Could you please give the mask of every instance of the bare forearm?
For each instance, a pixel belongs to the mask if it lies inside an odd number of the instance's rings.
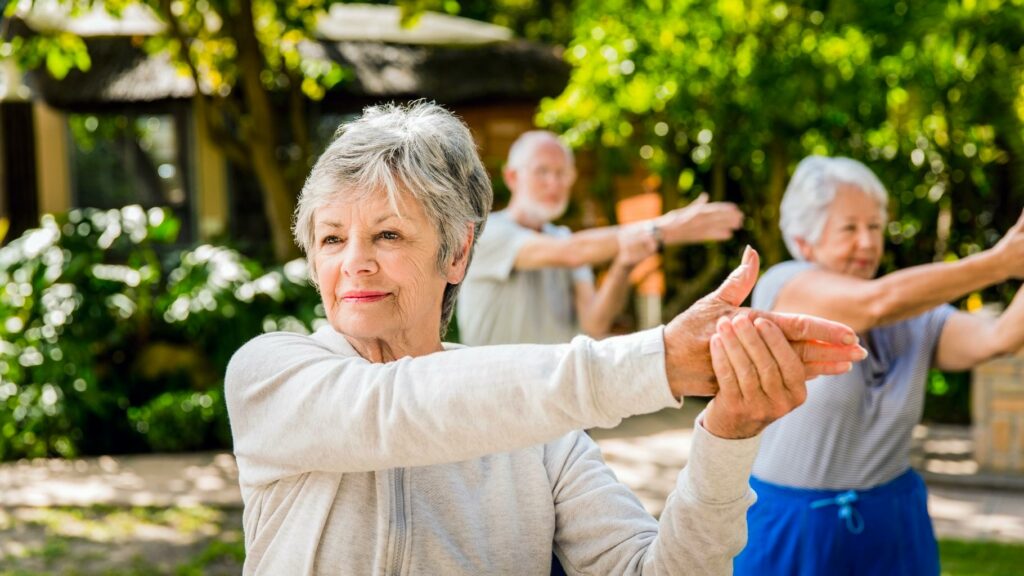
[[[867,303],[868,309],[874,311],[874,324],[884,324],[915,316],[938,305],[954,300],[971,292],[1007,280],[1006,276],[998,254],[990,250],[950,263],[937,263],[912,267],[889,274],[875,281],[869,297],[874,301]]]
[[[581,327],[586,334],[596,339],[608,335],[614,318],[624,307],[629,291],[629,276],[632,266],[624,265],[616,261],[609,269],[591,304],[581,313]]]
[[[619,247],[618,234],[619,226],[608,226],[580,231],[575,233],[567,239],[566,256],[575,260],[569,264],[574,267],[588,265],[603,264],[613,259],[617,255]]]
[[[609,226],[577,232],[567,237],[559,237],[543,234],[539,234],[525,243],[520,249],[516,257],[515,265],[516,269],[533,269],[555,267],[571,268],[607,262],[615,257],[618,251],[618,226]]]

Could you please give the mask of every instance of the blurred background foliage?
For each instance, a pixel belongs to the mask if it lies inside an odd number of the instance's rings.
[[[851,156],[874,169],[891,196],[888,248],[881,273],[916,264],[960,258],[992,246],[1018,217],[1024,201],[1024,8],[1021,0],[899,1],[825,0],[798,2],[760,0],[612,1],[579,0],[572,8],[573,34],[564,54],[574,68],[568,88],[557,98],[543,103],[538,122],[564,134],[574,147],[595,149],[600,165],[627,172],[639,164],[659,178],[666,207],[676,206],[707,190],[714,199],[738,202],[747,216],[743,233],[723,249],[670,251],[665,262],[668,279],[667,316],[685,308],[737,264],[743,242],[758,247],[766,266],[788,258],[778,230],[778,205],[795,163],[810,154]],[[926,418],[968,422],[969,374],[932,374]],[[1014,283],[994,287],[958,303],[969,310],[1008,302],[1018,285]],[[614,190],[593,190],[609,217],[613,215]]]
[[[891,194],[888,250],[882,272],[931,261],[960,258],[993,245],[1024,207],[1024,0],[822,0],[802,2],[755,0],[496,0],[400,1],[411,15],[426,7],[509,26],[524,37],[562,45],[574,72],[563,95],[542,103],[537,123],[563,133],[572,145],[593,155],[598,171],[586,198],[614,222],[615,175],[646,169],[668,208],[687,202],[705,190],[715,199],[739,202],[748,217],[741,235],[716,249],[669,250],[665,258],[667,281],[666,315],[680,311],[722,278],[748,242],[759,249],[766,266],[787,258],[777,227],[779,200],[795,164],[807,154],[847,155],[867,163],[879,176]],[[0,460],[28,456],[224,447],[229,440],[220,388],[227,359],[245,340],[267,329],[312,330],[322,312],[301,259],[277,265],[257,262],[226,246],[175,244],[178,219],[169,211],[128,206],[120,210],[80,210],[44,218],[40,227],[0,249]],[[311,98],[344,77],[344,71],[303,64],[293,46],[309,31],[305,8],[329,6],[330,2],[259,1],[258,10],[279,16],[257,34],[271,73],[257,78]],[[207,62],[200,79],[235,99],[239,70],[236,39],[221,35],[187,47],[168,37],[147,47]],[[969,375],[935,373],[929,381],[928,420],[967,422]],[[22,54],[54,69],[89,66],[74,38],[49,39]],[[958,304],[969,309],[1008,301],[1017,285],[1004,285],[973,295]],[[183,23],[197,26],[203,6],[231,11],[236,3],[186,2]],[[281,189],[306,174],[303,160],[277,167]],[[271,138],[305,140],[297,123]],[[224,120],[220,100],[210,95],[211,121]],[[249,146],[252,133],[241,129],[225,136]],[[76,138],[89,138],[87,118],[71,127]]]
[[[305,260],[294,260],[282,266],[264,266],[227,247],[203,245],[187,250],[171,247],[180,225],[168,210],[128,206],[120,210],[74,210],[65,215],[44,217],[40,226],[0,250],[0,319],[0,460],[36,456],[208,449],[231,446],[227,418],[221,391],[224,371],[232,353],[245,341],[266,330],[310,331],[322,313],[317,295],[308,283]]]
[[[677,272],[669,277],[693,276],[706,263],[721,269],[733,264],[744,241],[759,248],[766,266],[788,258],[778,232],[778,205],[795,163],[809,154],[846,155],[870,165],[890,191],[889,249],[882,272],[923,262],[958,258],[991,246],[1016,219],[1024,202],[1024,7],[1020,1],[849,1],[783,2],[762,0],[606,1],[581,0],[574,6],[574,35],[564,54],[574,67],[569,85],[560,97],[543,103],[539,122],[565,134],[573,146],[598,149],[622,166],[641,164],[660,178],[666,205],[673,206],[707,190],[714,198],[736,201],[749,217],[736,246],[722,250],[729,262],[706,257],[688,261],[681,252],[669,263]],[[707,285],[687,289],[684,282],[671,282],[669,313],[688,305]],[[1013,287],[1004,285],[984,295],[986,300],[1006,301]]]

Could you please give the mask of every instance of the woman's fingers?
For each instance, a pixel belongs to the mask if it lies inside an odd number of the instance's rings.
[[[732,327],[748,357],[752,361],[758,377],[761,392],[773,402],[779,401],[785,397],[786,393],[783,383],[783,377],[777,360],[769,349],[760,333],[748,316],[740,314],[731,320]]]
[[[847,345],[837,346],[813,341],[791,342],[792,347],[804,363],[848,363],[863,360],[867,355],[867,351],[858,345]]]
[[[853,365],[848,362],[836,362],[828,363],[816,362],[814,363],[808,363],[804,365],[806,379],[809,380],[826,375],[840,375],[850,371]]]
[[[723,345],[726,355],[739,383],[739,389],[744,401],[748,403],[763,400],[766,396],[762,389],[757,367],[741,343],[733,323],[729,319],[721,318],[717,325],[717,333]]]
[[[710,340],[710,348],[712,365],[718,384],[718,392],[715,397],[720,397],[723,402],[734,405],[742,401],[742,395],[740,391],[738,379],[729,360],[721,338],[718,334],[713,334]]]
[[[776,362],[782,379],[782,384],[786,397],[790,404],[789,409],[802,404],[806,397],[806,385],[807,373],[804,362],[793,348],[780,329],[771,322],[763,319],[759,319],[754,322],[757,330]]]
[[[840,345],[852,345],[858,343],[858,338],[852,328],[840,323],[808,315],[765,312],[755,312],[756,317],[764,318],[773,322],[780,328],[789,341],[819,341],[827,344]]]

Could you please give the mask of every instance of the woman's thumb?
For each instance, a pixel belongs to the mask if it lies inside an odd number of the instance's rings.
[[[714,296],[733,306],[739,307],[749,295],[757,281],[759,270],[759,254],[748,245],[744,250],[741,265],[732,271],[729,276],[712,294]]]

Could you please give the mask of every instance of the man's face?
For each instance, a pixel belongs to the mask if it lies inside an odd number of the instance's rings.
[[[550,222],[560,217],[566,210],[570,196],[570,191],[576,177],[575,169],[562,147],[554,140],[546,140],[535,146],[524,164],[518,168],[511,168],[506,171],[506,179],[513,196],[513,201],[517,203],[536,219],[545,222]]]

